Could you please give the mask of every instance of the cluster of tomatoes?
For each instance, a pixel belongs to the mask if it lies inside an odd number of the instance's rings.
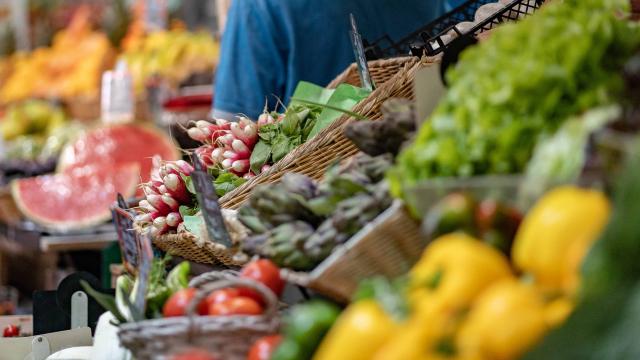
[[[238,287],[218,290],[211,293],[196,307],[199,315],[220,316],[243,315],[259,315],[263,313],[265,304],[264,299],[257,291],[247,288]],[[240,277],[256,281],[264,285],[279,297],[284,289],[285,283],[280,276],[280,269],[269,260],[257,260],[248,264],[241,270]],[[163,308],[163,317],[169,317],[185,316],[187,307],[196,294],[196,288],[188,288],[175,293],[168,299]]]
[[[261,295],[254,290],[248,288],[239,287],[235,288],[227,288],[215,291],[208,295],[197,307],[198,314],[213,316],[249,315],[261,315],[264,310],[265,302]],[[282,294],[285,284],[280,275],[280,270],[272,261],[263,259],[251,262],[242,269],[240,274],[241,278],[254,280],[266,286],[278,297]],[[187,288],[173,294],[164,305],[163,310],[164,317],[170,317],[185,316],[187,307],[196,294],[196,288]],[[271,354],[281,341],[281,337],[277,335],[261,338],[252,348],[248,355],[248,360],[266,360],[270,358]],[[204,350],[193,349],[174,356],[171,360],[219,360]]]

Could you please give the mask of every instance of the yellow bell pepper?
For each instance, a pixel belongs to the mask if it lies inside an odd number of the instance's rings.
[[[413,314],[409,320],[399,328],[393,336],[375,355],[374,360],[423,360],[427,354],[432,353],[440,340],[453,331],[450,323],[452,316],[443,309],[440,303],[433,301],[428,303],[425,299],[420,308],[420,314]]]
[[[546,305],[545,312],[545,317],[548,327],[553,328],[562,325],[571,314],[575,307],[575,303],[570,298],[566,297],[561,297],[550,302]]]
[[[315,360],[336,360],[340,359],[359,360],[369,360],[397,330],[398,326],[384,311],[381,306],[372,300],[363,300],[350,305],[339,318],[322,342],[313,358]]]
[[[460,354],[479,354],[485,358],[495,360],[505,360],[516,359],[538,342],[546,332],[548,328],[545,316],[545,304],[541,295],[533,286],[524,284],[512,279],[498,282],[486,290],[477,300],[470,311],[466,320],[460,329],[456,340],[457,348]]]
[[[420,304],[424,302],[428,305],[433,301],[439,302],[446,309],[452,310],[465,308],[489,285],[499,279],[513,277],[508,261],[505,256],[491,247],[461,232],[440,237],[430,244],[419,261],[410,272],[410,278],[409,299],[414,311],[420,312]]]
[[[537,284],[550,291],[565,291],[572,294],[578,286],[579,269],[586,254],[605,226],[609,218],[611,207],[608,199],[601,192],[568,186],[555,189],[544,196],[533,208],[525,218],[516,236],[512,253],[512,257],[517,268],[526,273],[533,275]]]

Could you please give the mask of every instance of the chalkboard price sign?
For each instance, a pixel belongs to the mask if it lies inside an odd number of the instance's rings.
[[[144,316],[146,307],[146,296],[149,286],[151,269],[154,256],[151,242],[150,231],[144,231],[139,238],[140,249],[139,256],[139,266],[137,274],[137,279],[138,285],[135,290],[132,315],[135,321],[141,321],[146,317]]]
[[[225,225],[220,206],[213,181],[213,177],[208,173],[198,158],[194,155],[193,160],[195,171],[193,171],[191,176],[196,192],[196,194],[203,216],[208,235],[211,240],[226,247],[231,247],[232,243],[228,232]]]
[[[124,265],[127,271],[132,274],[136,274],[139,266],[140,255],[140,243],[136,231],[133,230],[134,221],[132,213],[128,210],[129,206],[121,194],[118,194],[117,200],[117,204],[112,210],[112,216],[116,229]]]

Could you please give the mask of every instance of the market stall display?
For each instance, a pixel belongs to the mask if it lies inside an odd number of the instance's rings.
[[[269,170],[249,181],[238,189],[226,195],[220,200],[225,208],[238,208],[248,197],[252,189],[261,184],[268,184],[277,181],[287,172],[293,172],[305,174],[315,179],[321,178],[327,168],[337,159],[344,159],[354,155],[357,151],[353,145],[343,134],[343,127],[356,120],[350,115],[345,114],[324,129],[312,140],[302,145],[291,152]],[[371,73],[378,87],[364,100],[354,107],[351,111],[365,118],[375,120],[381,117],[380,107],[387,100],[394,97],[411,98],[413,94],[413,78],[416,71],[426,66],[435,66],[438,60],[428,58],[418,61],[413,58],[400,58],[387,60],[377,61],[370,63]],[[357,70],[356,66],[351,66],[334,81],[329,86],[336,86],[343,82],[355,81],[357,77]]]
[[[142,228],[154,222],[155,233],[176,229],[178,234],[156,237],[153,242],[162,249],[196,261],[242,264],[248,259],[240,250],[244,247],[250,255],[259,254],[265,256],[268,248],[265,244],[280,238],[282,253],[277,263],[292,270],[291,279],[306,286],[321,288],[342,300],[348,298],[361,278],[366,276],[367,271],[357,270],[366,262],[378,262],[380,266],[369,266],[368,274],[383,270],[390,275],[404,272],[415,259],[404,254],[415,254],[422,244],[416,226],[398,206],[376,220],[371,228],[365,226],[392,205],[385,184],[379,181],[391,164],[392,156],[371,157],[360,153],[341,168],[334,166],[328,170],[324,181],[318,185],[310,178],[301,174],[285,174],[281,183],[258,186],[236,216],[227,212],[226,221],[232,235],[233,246],[227,247],[216,243],[205,234],[202,215],[189,207],[193,202],[193,190],[189,191],[189,178],[183,173],[179,188],[191,193],[191,199],[186,195],[184,202],[170,201],[157,205],[164,208],[168,202],[181,211],[171,217],[185,222],[183,226],[163,226],[167,219],[161,216],[157,223],[153,221],[154,213],[162,215],[162,211],[150,209],[146,201],[140,204],[146,213],[137,219]],[[402,142],[408,140],[416,126],[412,108],[407,102],[396,101],[383,105],[384,121],[347,125],[347,135],[366,151],[380,155],[380,149],[367,146],[383,136],[389,143],[386,149],[396,155]],[[271,122],[271,126],[297,127],[286,124],[305,124],[298,111],[282,114],[265,114],[261,120]],[[220,138],[234,135],[219,127],[227,123],[212,124],[204,122],[191,129],[200,136]],[[338,252],[349,251],[349,256],[334,256],[328,265],[318,267],[318,271],[308,274],[295,272],[311,270],[328,257],[335,248],[339,248],[357,233],[360,235]],[[314,254],[307,256],[294,250],[306,246],[304,231],[314,233],[316,245],[308,245]],[[253,141],[264,141],[264,127],[271,133],[272,129],[268,124],[258,128],[259,136]],[[215,183],[219,193],[224,193],[224,176],[219,176]],[[392,236],[399,242],[387,244],[383,235]],[[342,278],[342,286],[332,286],[335,277]],[[154,202],[160,198],[156,191],[150,191]],[[252,232],[256,241],[245,239]],[[297,240],[289,242],[289,237],[295,234]],[[255,157],[250,156],[250,161],[245,160],[249,166]],[[305,116],[312,112],[305,108]],[[221,157],[228,156],[220,150]],[[288,257],[296,259],[289,262]]]
[[[406,190],[422,181],[438,177],[464,177],[487,174],[510,174],[522,172],[531,158],[533,149],[538,141],[552,134],[569,118],[597,106],[611,104],[621,94],[622,84],[620,69],[637,48],[640,38],[637,27],[618,17],[612,10],[600,11],[594,18],[590,6],[582,4],[574,7],[566,2],[558,5],[551,4],[537,14],[516,24],[509,24],[499,29],[484,43],[464,53],[458,65],[447,74],[451,87],[429,121],[422,127],[414,144],[400,155],[398,167],[389,175],[395,195],[407,194]],[[575,56],[564,56],[569,48],[573,49]]]
[[[278,359],[335,359],[339,358],[360,359],[417,359],[427,355],[435,358],[514,359],[519,357],[542,339],[545,333],[562,325],[573,309],[581,264],[588,251],[605,227],[611,213],[609,201],[600,191],[566,187],[551,191],[540,200],[526,216],[522,227],[518,230],[513,251],[506,255],[498,249],[463,232],[456,232],[438,237],[426,247],[421,258],[406,276],[395,280],[378,277],[363,282],[351,305],[344,311],[321,342],[320,346],[307,355],[290,357],[274,357]],[[532,275],[533,283],[513,273],[512,266],[521,273]],[[575,225],[587,218],[591,226],[576,231]],[[548,233],[565,235],[560,243],[548,237]],[[287,353],[283,344],[274,354]],[[533,255],[542,252],[548,254],[549,259]],[[557,266],[566,263],[572,266]]]
[[[57,107],[41,100],[11,101],[0,128],[8,150],[5,155],[25,162],[52,159],[57,168],[50,174],[11,180],[11,205],[0,208],[5,223],[16,206],[23,217],[14,229],[93,236],[113,216],[124,265],[113,276],[116,294],[99,292],[85,283],[82,288],[109,312],[114,357],[143,359],[352,360],[498,360],[571,358],[598,359],[638,359],[637,331],[638,225],[636,220],[640,198],[640,27],[629,17],[626,0],[481,0],[471,0],[438,20],[455,21],[421,36],[432,52],[445,51],[443,57],[404,57],[368,63],[377,88],[371,91],[360,88],[358,67],[354,64],[325,88],[301,81],[289,104],[267,110],[255,121],[240,115],[233,121],[209,119],[185,122],[183,132],[197,146],[180,151],[166,135],[144,124],[94,125],[75,134],[76,124]],[[141,102],[149,80],[160,80],[175,88],[196,72],[211,72],[218,56],[217,44],[207,33],[191,34],[179,28],[147,34],[133,28],[121,54],[131,70]],[[436,77],[440,63],[448,88],[428,119],[416,119],[422,109],[420,75]],[[455,39],[487,30],[492,32],[457,55],[448,52]],[[187,95],[170,105],[196,104],[204,112],[211,97]],[[82,97],[84,89],[56,96],[65,100]],[[455,18],[465,11],[472,24]],[[17,55],[5,64],[20,67]],[[493,30],[505,17],[514,20]],[[70,28],[80,29],[81,15]]]

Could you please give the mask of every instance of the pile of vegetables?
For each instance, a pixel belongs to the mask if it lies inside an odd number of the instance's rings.
[[[190,176],[194,169],[189,163],[181,160],[174,162],[170,161],[160,162],[153,171],[150,183],[140,184],[146,198],[140,201],[138,209],[141,213],[136,218],[136,222],[143,226],[151,224],[151,236],[157,236],[162,235],[172,231],[176,231],[182,222],[185,215],[198,211],[193,209],[195,203],[194,196],[194,191],[191,187],[191,180]]]
[[[115,297],[98,292],[90,287],[87,282],[81,282],[85,290],[90,295],[107,310],[111,312],[119,323],[131,322],[162,317],[164,305],[168,299],[188,286],[190,267],[189,262],[183,262],[173,268],[169,273],[166,269],[170,260],[169,256],[162,258],[154,258],[150,268],[147,291],[145,295],[145,310],[138,309],[134,306],[137,302],[135,289],[139,287],[140,279],[128,274],[119,276],[116,281],[116,290]]]
[[[408,101],[393,99],[382,105],[384,120],[355,122],[347,126],[345,133],[362,151],[341,166],[337,164],[328,169],[322,181],[316,183],[308,177],[300,174],[286,174],[279,183],[256,187],[247,204],[238,211],[239,220],[250,230],[251,235],[243,241],[242,250],[249,255],[257,255],[271,259],[279,266],[299,271],[310,271],[329,256],[337,246],[343,244],[391,205],[391,200],[384,177],[385,173],[392,166],[394,157],[416,128],[413,108]],[[279,125],[293,122],[304,125],[302,129],[310,127],[309,118],[313,111],[301,110],[296,107],[289,107],[292,112],[280,117]],[[291,145],[291,134],[285,126],[276,132],[274,138],[283,138],[282,143]],[[261,142],[268,143],[263,136],[263,129],[272,129],[265,126],[260,129]],[[278,152],[275,145],[269,153],[274,157]],[[274,119],[276,114],[265,114],[265,119]],[[294,142],[306,133],[294,134]]]
[[[252,289],[239,287],[217,290],[208,295],[197,307],[198,315],[209,316],[257,315],[264,312],[265,301],[259,293]],[[280,269],[268,260],[257,260],[247,264],[241,271],[238,277],[256,281],[265,286],[277,296],[281,295],[285,285],[280,276]],[[164,304],[162,313],[163,317],[170,317],[185,316],[187,307],[196,294],[196,289],[185,287],[172,295]]]
[[[406,276],[392,281],[382,278],[375,278],[363,282],[353,301],[337,320],[313,356],[313,360],[344,359],[361,360],[376,359],[395,360],[430,358],[445,359],[518,359],[543,339],[548,332],[564,323],[574,308],[580,282],[580,267],[584,258],[607,224],[611,211],[608,199],[601,192],[573,187],[560,187],[546,194],[529,212],[517,232],[510,257],[489,244],[456,229],[435,239],[428,245],[419,261]]]
[[[238,122],[228,122],[224,120],[216,120],[214,124],[206,121],[199,121],[195,123],[195,126],[189,129],[188,133],[191,138],[205,144],[194,151],[202,163],[209,168],[218,172],[227,172],[239,177],[248,179],[256,175],[250,172],[249,163],[249,159],[254,147],[258,140],[258,125],[246,118],[240,118]]]
[[[575,181],[583,174],[593,177],[603,178],[610,185],[608,180],[614,178],[621,163],[619,155],[628,140],[638,133],[640,126],[640,53],[640,51],[625,64],[622,74],[626,87],[624,94],[619,100],[619,104],[595,108],[567,121],[554,135],[539,142],[525,171],[525,182],[522,195],[528,198],[534,198],[551,186]]]
[[[216,179],[215,186],[220,197],[240,186],[246,181],[267,170],[273,165],[296,147],[307,141],[309,134],[320,112],[318,107],[304,105],[291,105],[282,115],[275,112],[262,114],[256,124],[247,118],[241,117],[236,123],[218,119],[212,123],[205,121],[197,121],[188,131],[189,136],[194,140],[204,144],[195,150],[195,154]]]
[[[279,114],[275,112],[262,114],[258,120],[259,130],[259,140],[252,153],[250,159],[250,168],[253,173],[258,174],[264,171],[264,167],[274,164],[283,158],[297,147],[307,141],[312,131],[316,124],[316,121],[322,110],[320,107],[309,105],[302,105],[296,104],[288,107],[284,114]]]
[[[145,308],[143,312],[133,306],[136,302],[134,289],[138,288],[140,279],[127,274],[119,276],[116,283],[116,292],[115,297],[100,293],[90,288],[87,283],[82,283],[85,290],[93,297],[121,323],[139,321],[150,319],[186,316],[187,308],[196,295],[196,289],[188,286],[191,268],[189,262],[182,262],[167,273],[166,269],[170,258],[166,257],[161,259],[156,257],[153,261],[148,281],[148,288],[145,298]],[[196,307],[197,315],[208,316],[259,315],[264,312],[265,300],[255,290],[241,287],[217,290],[211,293]],[[255,281],[263,285],[270,290],[277,296],[281,295],[286,283],[280,278],[280,269],[268,260],[257,260],[245,265],[238,277]]]
[[[271,259],[279,266],[301,271],[311,270],[331,254],[335,247],[342,244],[390,206],[391,201],[383,179],[385,171],[392,165],[390,156],[371,157],[364,154],[359,154],[341,167],[336,165],[328,170],[323,181],[318,184],[306,176],[299,174],[286,173],[280,183],[260,186],[254,190],[247,204],[239,210],[239,219],[253,234],[243,242],[243,251],[252,255],[258,255]]]
[[[446,74],[451,87],[432,116],[421,128],[414,144],[399,156],[398,165],[391,174],[392,189],[395,195],[406,195],[405,190],[423,180],[438,177],[465,177],[475,175],[517,173],[523,171],[538,140],[552,134],[569,118],[594,107],[614,103],[621,91],[623,83],[619,71],[640,43],[640,29],[619,15],[617,10],[624,1],[573,0],[548,4],[539,13],[515,24],[508,24],[499,28],[483,43],[464,52],[457,66]]]

